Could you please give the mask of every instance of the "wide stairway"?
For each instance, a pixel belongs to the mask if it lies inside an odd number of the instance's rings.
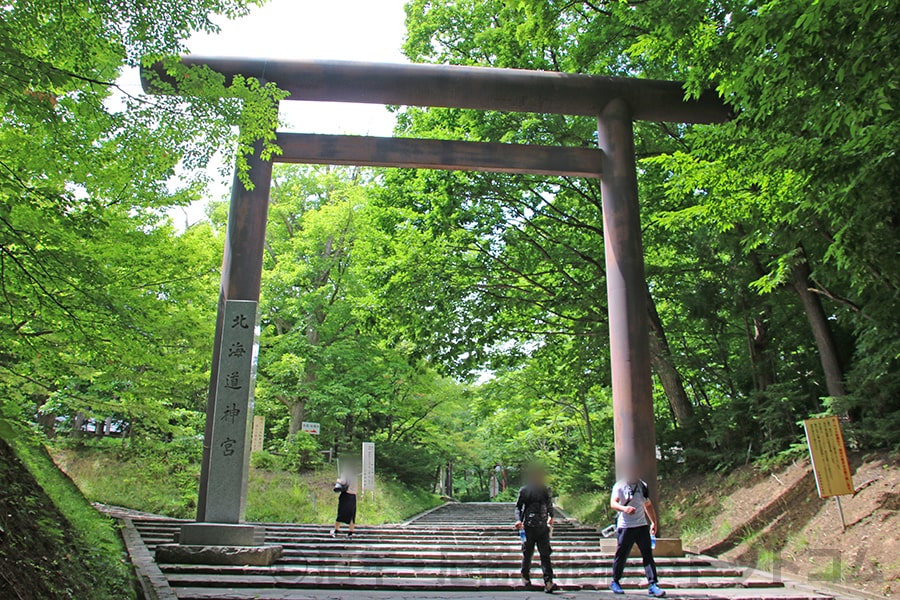
[[[519,578],[521,543],[511,525],[514,506],[502,503],[447,504],[402,524],[372,527],[360,526],[352,540],[344,534],[332,540],[329,526],[281,524],[266,524],[266,542],[284,546],[284,556],[272,567],[252,567],[175,564],[159,566],[173,592],[181,599],[242,598],[289,598],[303,590],[336,590],[387,590],[431,593],[469,591],[484,593],[522,590]],[[716,562],[713,558],[690,556],[657,559],[660,579],[672,596],[680,598],[804,598],[827,599],[831,596],[786,587],[774,578]],[[597,530],[559,517],[553,530],[553,558],[557,584],[565,591],[606,590],[612,557]],[[173,542],[181,520],[133,516],[131,520],[148,550],[153,551],[157,545]],[[645,583],[639,557],[630,561],[623,584],[627,591],[645,587]],[[532,574],[535,583],[541,580],[539,562],[536,554]]]

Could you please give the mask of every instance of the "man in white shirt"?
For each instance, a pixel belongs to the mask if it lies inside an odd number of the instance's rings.
[[[644,569],[649,583],[648,595],[655,597],[664,597],[666,593],[658,585],[657,570],[653,556],[651,536],[655,536],[658,528],[658,520],[656,510],[650,499],[649,487],[640,477],[636,465],[632,463],[624,468],[625,476],[614,484],[611,496],[610,505],[612,509],[618,512],[617,525],[617,537],[618,545],[613,564],[612,581],[609,588],[616,594],[624,594],[620,582],[627,559],[634,545],[638,545],[642,556]]]

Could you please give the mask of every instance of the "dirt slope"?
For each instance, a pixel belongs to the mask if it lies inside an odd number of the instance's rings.
[[[718,556],[727,561],[774,571],[805,580],[816,580],[842,584],[887,597],[900,595],[900,462],[897,455],[878,455],[866,457],[852,456],[856,496],[842,498],[847,529],[842,533],[835,501],[819,499],[810,467],[806,460],[768,474],[747,466],[725,477],[718,475],[664,482],[667,520],[671,524],[665,535],[680,534],[688,550]]]

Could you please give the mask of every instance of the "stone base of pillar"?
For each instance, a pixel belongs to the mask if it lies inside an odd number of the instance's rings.
[[[156,547],[156,563],[163,563],[248,566],[269,566],[275,563],[282,555],[283,547],[279,545],[237,546],[215,545],[199,545],[166,544]]]
[[[263,546],[265,535],[265,529],[256,525],[201,522],[184,524],[181,529],[180,534],[176,540],[179,544],[197,546]]]

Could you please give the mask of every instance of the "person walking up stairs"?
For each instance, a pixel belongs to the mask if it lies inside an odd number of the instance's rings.
[[[545,593],[551,593],[558,589],[553,580],[553,570],[550,557],[552,552],[550,544],[551,528],[553,524],[553,509],[551,493],[546,484],[546,474],[542,467],[532,467],[528,470],[526,486],[520,489],[515,509],[516,521],[515,526],[517,530],[524,530],[525,536],[522,546],[523,555],[521,568],[522,582],[527,587],[531,587],[530,569],[535,547],[537,547],[540,557]]]

